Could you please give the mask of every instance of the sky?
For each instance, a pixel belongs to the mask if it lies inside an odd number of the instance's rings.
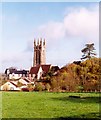
[[[1,39],[0,44],[0,56],[1,54],[0,61],[1,65],[0,72],[4,72],[5,69],[11,67],[15,67],[19,69],[28,69],[28,71],[33,64],[33,50],[34,52],[33,45],[34,39],[38,40],[40,38],[46,39],[46,63],[48,64],[57,65],[60,67],[77,60],[77,61],[80,60],[81,56],[82,56],[81,49],[83,49],[87,43],[94,43],[96,48],[97,58],[99,55],[99,3],[97,2],[4,2],[0,3],[0,25],[2,26],[0,30],[0,35]]]

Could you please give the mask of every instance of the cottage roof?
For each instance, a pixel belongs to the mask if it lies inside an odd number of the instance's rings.
[[[39,70],[40,66],[34,66],[36,67],[31,67],[29,74],[37,74]]]
[[[39,70],[40,66],[45,74],[46,73],[49,71],[49,70],[51,66],[50,64],[48,65],[42,64],[44,65],[38,65],[34,67],[31,68],[29,74],[37,74]]]
[[[29,83],[30,81],[28,79],[24,78],[25,81]]]
[[[16,74],[27,74],[29,72],[26,70],[18,70],[13,72]]]
[[[7,72],[9,72],[9,74],[15,73],[13,74],[26,74],[30,71],[26,70],[18,70],[15,68],[10,67],[12,68],[8,68],[5,70],[5,74],[8,74]]]
[[[9,82],[14,85],[15,87],[19,87],[11,81]]]
[[[14,68],[7,68],[5,71],[5,73],[6,75],[8,70],[11,75],[13,73],[18,70]]]
[[[51,66],[52,65],[41,65],[43,71],[46,73],[48,72]]]

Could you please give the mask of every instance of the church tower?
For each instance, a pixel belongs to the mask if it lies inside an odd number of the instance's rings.
[[[40,40],[38,39],[37,43],[35,39],[34,42],[34,57],[33,66],[39,65],[46,64],[46,53],[45,55],[46,51],[46,47],[45,38],[43,42],[41,38]]]

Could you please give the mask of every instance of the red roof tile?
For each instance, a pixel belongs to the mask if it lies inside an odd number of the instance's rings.
[[[34,67],[31,68],[29,74],[37,74],[39,70],[40,66],[45,74],[46,73],[49,71],[49,70],[51,66],[50,64],[48,65],[42,64],[44,65],[38,65]]]
[[[46,73],[48,72],[51,66],[52,65],[41,65],[43,71]]]
[[[30,70],[29,74],[37,74],[40,67],[41,66],[35,66],[37,67],[32,67]]]
[[[9,82],[12,84],[17,87],[19,87],[17,85],[12,82]]]
[[[28,79],[24,78],[25,81],[29,83],[30,81]]]

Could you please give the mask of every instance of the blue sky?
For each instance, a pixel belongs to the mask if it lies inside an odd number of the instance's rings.
[[[2,17],[0,17],[2,21],[2,37],[1,46],[2,44],[1,55],[2,57],[0,61],[2,65],[2,67],[0,71],[4,71],[7,68],[12,66],[21,69],[28,69],[32,66],[33,54],[33,41],[35,37],[37,39],[42,37],[46,39],[46,49],[47,47],[46,54],[46,63],[48,64],[57,65],[61,67],[75,60],[79,60],[82,55],[81,50],[87,42],[88,43],[95,43],[95,46],[97,54],[99,54],[99,7],[99,3],[94,2],[81,2],[83,3],[75,2],[71,2],[73,3],[67,2],[58,2],[54,3],[46,2],[3,2],[2,5]]]

